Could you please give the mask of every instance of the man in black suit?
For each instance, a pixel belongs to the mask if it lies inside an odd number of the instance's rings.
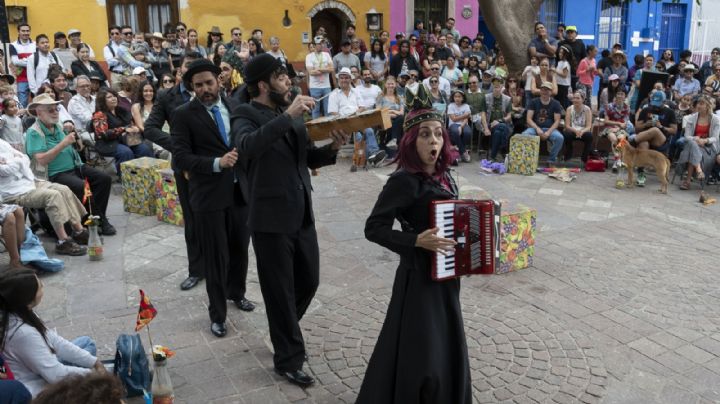
[[[207,59],[200,59],[190,63],[183,77],[185,87],[194,89],[195,98],[176,109],[171,122],[171,131],[174,161],[188,181],[189,200],[195,221],[195,230],[200,241],[200,256],[205,272],[212,332],[217,338],[226,335],[226,324],[227,300],[244,299],[248,260],[249,232],[247,225],[247,207],[241,188],[245,174],[234,169],[238,156],[237,152],[231,143],[229,134],[231,107],[227,99],[221,98],[218,77],[220,69]]]
[[[283,65],[269,54],[261,54],[252,59],[245,68],[246,90],[251,99],[251,103],[240,105],[234,112],[232,122],[232,136],[238,151],[240,165],[246,169],[248,185],[249,227],[252,233],[260,286],[266,306],[271,339],[274,349],[274,363],[276,372],[296,384],[307,387],[315,381],[301,370],[305,356],[305,347],[299,323],[310,303],[319,284],[319,251],[311,201],[311,185],[309,170],[335,163],[338,148],[347,141],[347,134],[339,131],[331,133],[332,143],[317,149],[310,140],[302,118],[304,113],[309,113],[315,104],[312,98],[300,95],[291,102],[291,82]]]

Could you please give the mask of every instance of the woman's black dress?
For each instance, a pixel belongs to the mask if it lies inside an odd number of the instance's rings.
[[[366,223],[365,232],[367,239],[400,254],[400,264],[397,270],[386,318],[370,361],[357,400],[357,404],[413,404],[417,403],[438,404],[470,404],[472,401],[468,354],[459,297],[460,279],[437,282],[431,279],[431,252],[414,246],[418,234],[429,228],[429,201],[457,198],[457,188],[449,174],[445,173],[446,187],[436,181],[401,170],[391,175]],[[402,231],[391,229],[396,219],[402,224]]]

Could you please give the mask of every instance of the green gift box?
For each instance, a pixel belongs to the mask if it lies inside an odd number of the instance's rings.
[[[511,137],[509,150],[507,172],[510,173],[525,175],[534,175],[537,169],[538,165],[540,142],[539,136],[529,135],[517,134]]]
[[[184,225],[183,215],[177,192],[174,171],[171,169],[156,170],[156,182],[155,180],[157,220],[180,226]]]
[[[526,268],[532,264],[534,253],[537,224],[537,210],[522,206],[518,206],[501,213],[500,224],[501,249],[499,258],[495,273],[498,274],[510,272]]]
[[[123,192],[122,194],[124,210],[128,212],[149,216],[156,214],[156,191],[155,187],[156,177],[156,171],[160,169],[170,168],[169,161],[146,157],[136,159],[124,162],[120,164]]]

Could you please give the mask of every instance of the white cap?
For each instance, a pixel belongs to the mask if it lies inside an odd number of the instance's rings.
[[[340,75],[345,74],[351,77],[352,77],[352,73],[349,67],[344,67],[340,69],[336,76],[338,79]]]
[[[146,69],[144,67],[140,66],[136,67],[135,67],[132,72],[133,75],[145,74],[146,73]]]
[[[69,29],[67,35],[68,37],[73,35],[76,34],[81,34],[81,31],[77,29],[73,28],[74,29]]]

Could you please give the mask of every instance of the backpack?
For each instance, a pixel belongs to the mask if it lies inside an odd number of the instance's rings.
[[[139,396],[143,396],[143,390],[150,391],[151,385],[151,378],[149,368],[149,363],[147,358],[139,334],[129,335],[121,334],[116,341],[116,351],[114,363],[114,374],[120,378],[126,390],[128,397]]]
[[[35,69],[37,70],[37,67],[39,63],[39,55],[38,51],[36,51],[33,56],[33,64]],[[51,54],[54,60],[56,65],[59,65],[60,63],[57,56],[54,52],[50,51],[49,54]]]

